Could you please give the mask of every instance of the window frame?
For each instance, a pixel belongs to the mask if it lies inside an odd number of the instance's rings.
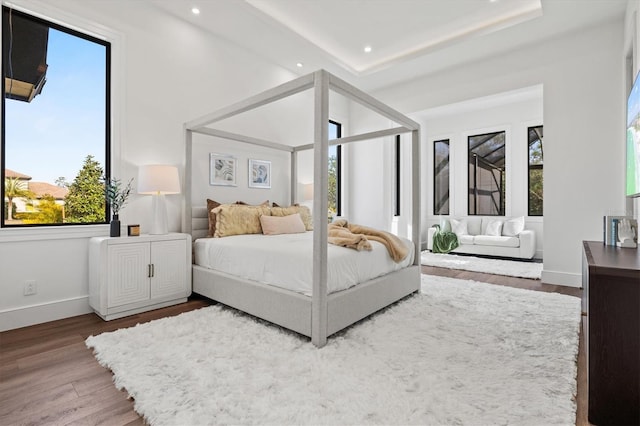
[[[399,134],[395,136],[393,146],[394,146],[393,161],[394,168],[393,173],[393,198],[392,202],[393,208],[393,216],[397,217],[401,216],[401,166],[402,162],[401,139],[401,135]]]
[[[105,71],[104,146],[104,178],[109,179],[112,175],[112,165],[114,154],[112,132],[114,125],[114,116],[112,107],[114,94],[112,90],[114,86],[113,69],[113,43],[120,38],[116,33],[106,35],[97,33],[88,28],[96,24],[82,23],[78,26],[71,23],[63,23],[54,17],[61,12],[51,9],[43,14],[13,6],[9,6],[2,2],[2,14],[10,10],[12,14],[17,14],[21,17],[56,30],[100,45],[105,48]],[[4,207],[0,213],[0,241],[4,241],[8,231],[14,231],[29,229],[38,229],[48,233],[50,237],[57,238],[58,233],[51,233],[52,229],[65,228],[64,235],[70,230],[77,227],[88,228],[78,233],[82,237],[88,230],[91,236],[96,233],[90,229],[101,230],[110,222],[110,206],[105,201],[105,210],[104,221],[88,223],[53,223],[31,224],[5,224]],[[4,76],[6,72],[4,63],[1,64],[3,77],[0,83],[3,95],[0,106],[0,120],[2,127],[0,134],[0,179],[3,184],[0,188],[0,196],[4,202],[6,157],[5,153],[6,143],[6,126],[5,103],[7,99],[4,95],[6,89]],[[24,233],[27,238],[32,237],[39,239],[40,231]],[[109,31],[100,31],[105,34]],[[11,235],[17,235],[12,232]]]
[[[449,171],[451,170],[451,142],[449,138],[445,139],[433,140],[433,215],[450,215],[451,197],[451,180],[448,176],[449,184],[447,188],[448,200],[448,206],[446,214],[435,210],[438,204],[437,199],[437,177],[436,170],[437,172],[436,155],[436,145],[439,143],[444,143],[448,146],[447,155],[447,160]]]
[[[342,164],[343,160],[342,155],[342,144],[336,144],[336,211],[336,216],[342,216]],[[330,119],[328,124],[336,126],[336,139],[342,138],[342,123]]]
[[[507,181],[506,166],[508,157],[507,152],[507,139],[508,133],[506,129],[490,131],[481,133],[467,134],[467,160],[466,164],[467,172],[467,180],[466,184],[467,188],[467,216],[505,216],[507,208],[506,203],[507,194],[506,187]],[[487,213],[478,213],[478,203],[474,201],[474,212],[471,211],[471,203],[469,202],[473,188],[477,193],[477,182],[473,187],[470,185],[471,177],[470,168],[472,152],[470,144],[470,139],[472,138],[502,134],[504,135],[504,158],[505,164],[501,176],[502,184],[503,186],[500,193],[500,205],[497,213],[493,214]]]
[[[526,141],[527,139],[527,215],[531,217],[544,217],[544,202],[542,206],[542,210],[540,214],[532,214],[531,209],[531,199],[530,195],[531,189],[531,169],[537,169],[544,170],[544,138],[543,134],[544,130],[544,124],[538,124],[540,125],[527,126]],[[529,139],[529,135],[530,131],[535,128],[542,128],[542,138],[539,139],[541,144],[542,152],[542,164],[532,165],[530,159],[530,153],[531,143]],[[543,174],[542,180],[543,196],[544,201],[544,172]]]

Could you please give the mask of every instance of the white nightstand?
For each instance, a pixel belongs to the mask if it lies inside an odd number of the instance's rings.
[[[95,237],[90,239],[89,260],[89,303],[96,313],[105,320],[111,320],[141,312],[184,302],[191,293],[191,235],[176,232],[164,235],[144,235],[133,237]]]

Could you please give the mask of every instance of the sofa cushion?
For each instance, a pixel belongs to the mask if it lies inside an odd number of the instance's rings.
[[[518,237],[496,236],[482,235],[478,235],[474,237],[474,244],[477,245],[495,246],[502,247],[519,247],[520,241]]]
[[[467,219],[461,219],[459,220],[455,219],[451,219],[450,221],[451,227],[451,231],[455,233],[458,237],[459,238],[463,235],[468,235],[467,223]]]
[[[475,237],[471,235],[457,235],[458,239],[458,243],[461,245],[465,244],[468,245],[473,245],[474,243],[474,239]]]
[[[519,217],[515,218],[505,221],[502,231],[502,236],[516,236],[524,230],[525,223],[524,216]]]
[[[480,217],[473,217],[473,216],[467,218],[467,224],[468,234],[471,235],[478,235],[482,234],[482,218]]]
[[[488,221],[487,219],[487,224],[486,228],[483,233],[483,235],[494,236],[501,236],[502,234],[503,221],[502,220],[494,219],[489,219]]]

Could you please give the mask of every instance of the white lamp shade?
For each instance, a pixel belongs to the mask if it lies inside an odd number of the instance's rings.
[[[314,192],[314,185],[313,183],[303,184],[303,197],[305,201],[308,200],[313,200]]]
[[[177,167],[168,165],[145,165],[139,167],[138,180],[138,194],[176,194],[180,193],[180,181]]]

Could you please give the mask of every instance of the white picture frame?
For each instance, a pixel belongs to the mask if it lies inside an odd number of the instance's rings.
[[[271,161],[249,159],[248,174],[248,186],[251,188],[271,188]]]
[[[210,153],[210,185],[225,186],[236,186],[237,166],[237,159],[233,155],[214,153]]]

